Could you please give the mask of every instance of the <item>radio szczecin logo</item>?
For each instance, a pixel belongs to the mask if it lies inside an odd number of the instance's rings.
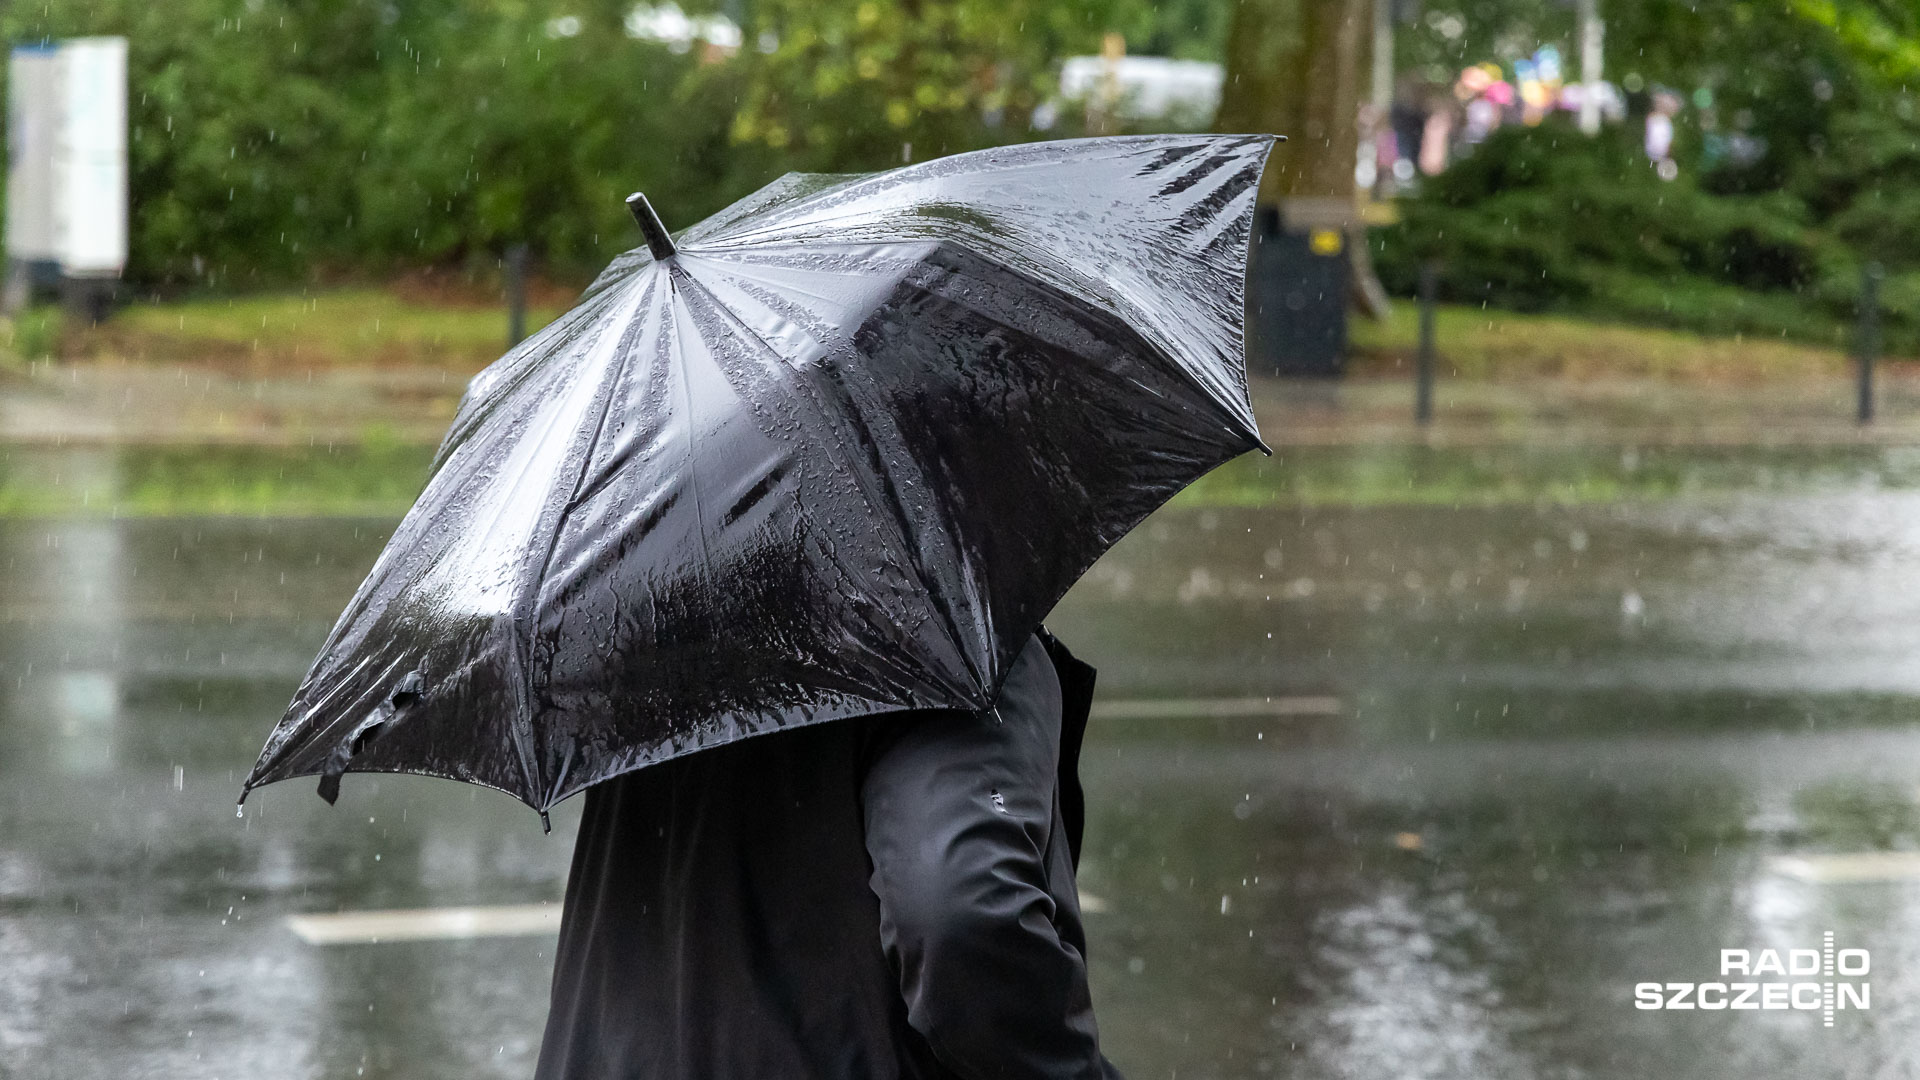
[[[1642,1010],[1786,1010],[1822,1012],[1824,1026],[1833,1027],[1835,1011],[1871,1009],[1871,956],[1866,949],[1836,949],[1833,932],[1827,931],[1821,949],[1801,948],[1782,950],[1721,949],[1719,980],[1706,982],[1642,982],[1634,985],[1635,1008]],[[1797,976],[1818,976],[1815,980]]]

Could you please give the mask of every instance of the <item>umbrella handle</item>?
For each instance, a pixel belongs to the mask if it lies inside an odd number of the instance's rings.
[[[655,260],[663,261],[675,255],[678,251],[666,229],[642,192],[636,192],[627,196],[626,204],[639,227]]]

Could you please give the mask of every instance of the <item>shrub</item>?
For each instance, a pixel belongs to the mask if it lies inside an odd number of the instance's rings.
[[[1920,184],[1873,183],[1866,165],[1855,163],[1848,183],[1830,180],[1831,206],[1815,206],[1791,189],[1752,195],[1716,195],[1703,190],[1685,170],[1676,180],[1662,181],[1627,131],[1617,127],[1591,138],[1563,123],[1550,122],[1535,128],[1506,127],[1404,204],[1401,223],[1375,232],[1376,263],[1389,290],[1411,294],[1421,259],[1439,258],[1443,299],[1523,310],[1562,309],[1705,332],[1763,334],[1830,343],[1843,338],[1856,313],[1863,257],[1884,250],[1894,271],[1881,294],[1888,346],[1907,350],[1920,345],[1920,278],[1915,247],[1902,230],[1920,232]],[[1884,171],[1912,169],[1920,182],[1920,148],[1904,157],[1894,137],[1885,137],[1871,163]]]

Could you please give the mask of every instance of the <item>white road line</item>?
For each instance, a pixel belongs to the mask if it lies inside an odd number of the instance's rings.
[[[1237,698],[1178,698],[1095,701],[1091,713],[1092,719],[1221,719],[1246,718],[1331,717],[1342,713],[1342,699],[1330,696],[1274,696]]]
[[[307,944],[321,946],[368,944],[438,940],[454,940],[558,933],[563,908],[559,903],[390,910],[375,910],[289,916],[285,921],[294,934]],[[1104,914],[1111,908],[1103,898],[1082,892],[1079,899],[1083,914]]]
[[[1771,867],[1775,873],[1813,884],[1860,884],[1920,881],[1920,852],[1862,852],[1835,854],[1813,854],[1773,857]]]
[[[359,911],[289,916],[286,925],[304,942],[314,945],[373,944],[391,942],[468,939],[557,933],[561,921],[562,905],[555,903],[540,904]]]

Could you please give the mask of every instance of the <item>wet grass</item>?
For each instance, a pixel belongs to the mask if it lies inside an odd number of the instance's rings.
[[[265,294],[130,305],[98,330],[65,334],[59,350],[68,354],[107,356],[145,362],[228,362],[293,371],[311,367],[370,365],[426,365],[476,371],[505,351],[506,313],[500,304],[424,302],[388,288],[361,287],[294,294]],[[561,309],[549,303],[528,312],[528,333],[554,319]],[[29,339],[43,353],[49,349],[37,336]]]
[[[1479,379],[1548,376],[1573,379],[1622,377],[1714,381],[1821,376],[1846,372],[1849,360],[1843,349],[1770,338],[1737,335],[1716,337],[1560,315],[1525,314],[1460,305],[1441,305],[1436,311],[1436,346],[1443,376]],[[1351,369],[1360,375],[1405,375],[1411,371],[1418,338],[1418,308],[1413,302],[1398,301],[1384,323],[1357,317],[1350,322]]]
[[[354,516],[397,517],[405,512],[426,482],[432,447],[374,441],[362,444],[305,448],[206,446],[69,448],[15,447],[0,452],[0,517],[138,516]]]
[[[290,371],[316,366],[423,364],[474,370],[500,355],[504,346],[505,312],[494,291],[465,282],[426,287],[415,280],[394,283],[133,303],[96,331],[62,327],[53,308],[38,309],[15,321],[0,320],[0,359],[36,359],[51,355],[111,357],[136,361],[198,363],[225,361]],[[1560,315],[1533,315],[1445,304],[1438,310],[1437,339],[1445,376],[1477,379],[1540,376],[1729,380],[1824,375],[1844,370],[1848,361],[1842,349],[1743,335],[1716,337]],[[1409,370],[1418,333],[1416,305],[1400,300],[1384,323],[1356,317],[1351,324],[1352,370],[1359,375],[1400,375]],[[527,329],[537,329],[565,310],[575,289],[539,282]]]
[[[1171,504],[1182,508],[1347,507],[1414,505],[1490,506],[1546,503],[1571,505],[1760,492],[1783,494],[1920,488],[1920,449],[1869,447],[1783,448],[1570,448],[1508,447],[1442,448],[1405,446],[1289,448],[1270,459],[1245,456],[1202,479]],[[362,443],[293,448],[219,445],[73,447],[17,446],[0,450],[0,517],[137,516],[400,516],[425,484],[433,447],[381,439],[376,432]]]

